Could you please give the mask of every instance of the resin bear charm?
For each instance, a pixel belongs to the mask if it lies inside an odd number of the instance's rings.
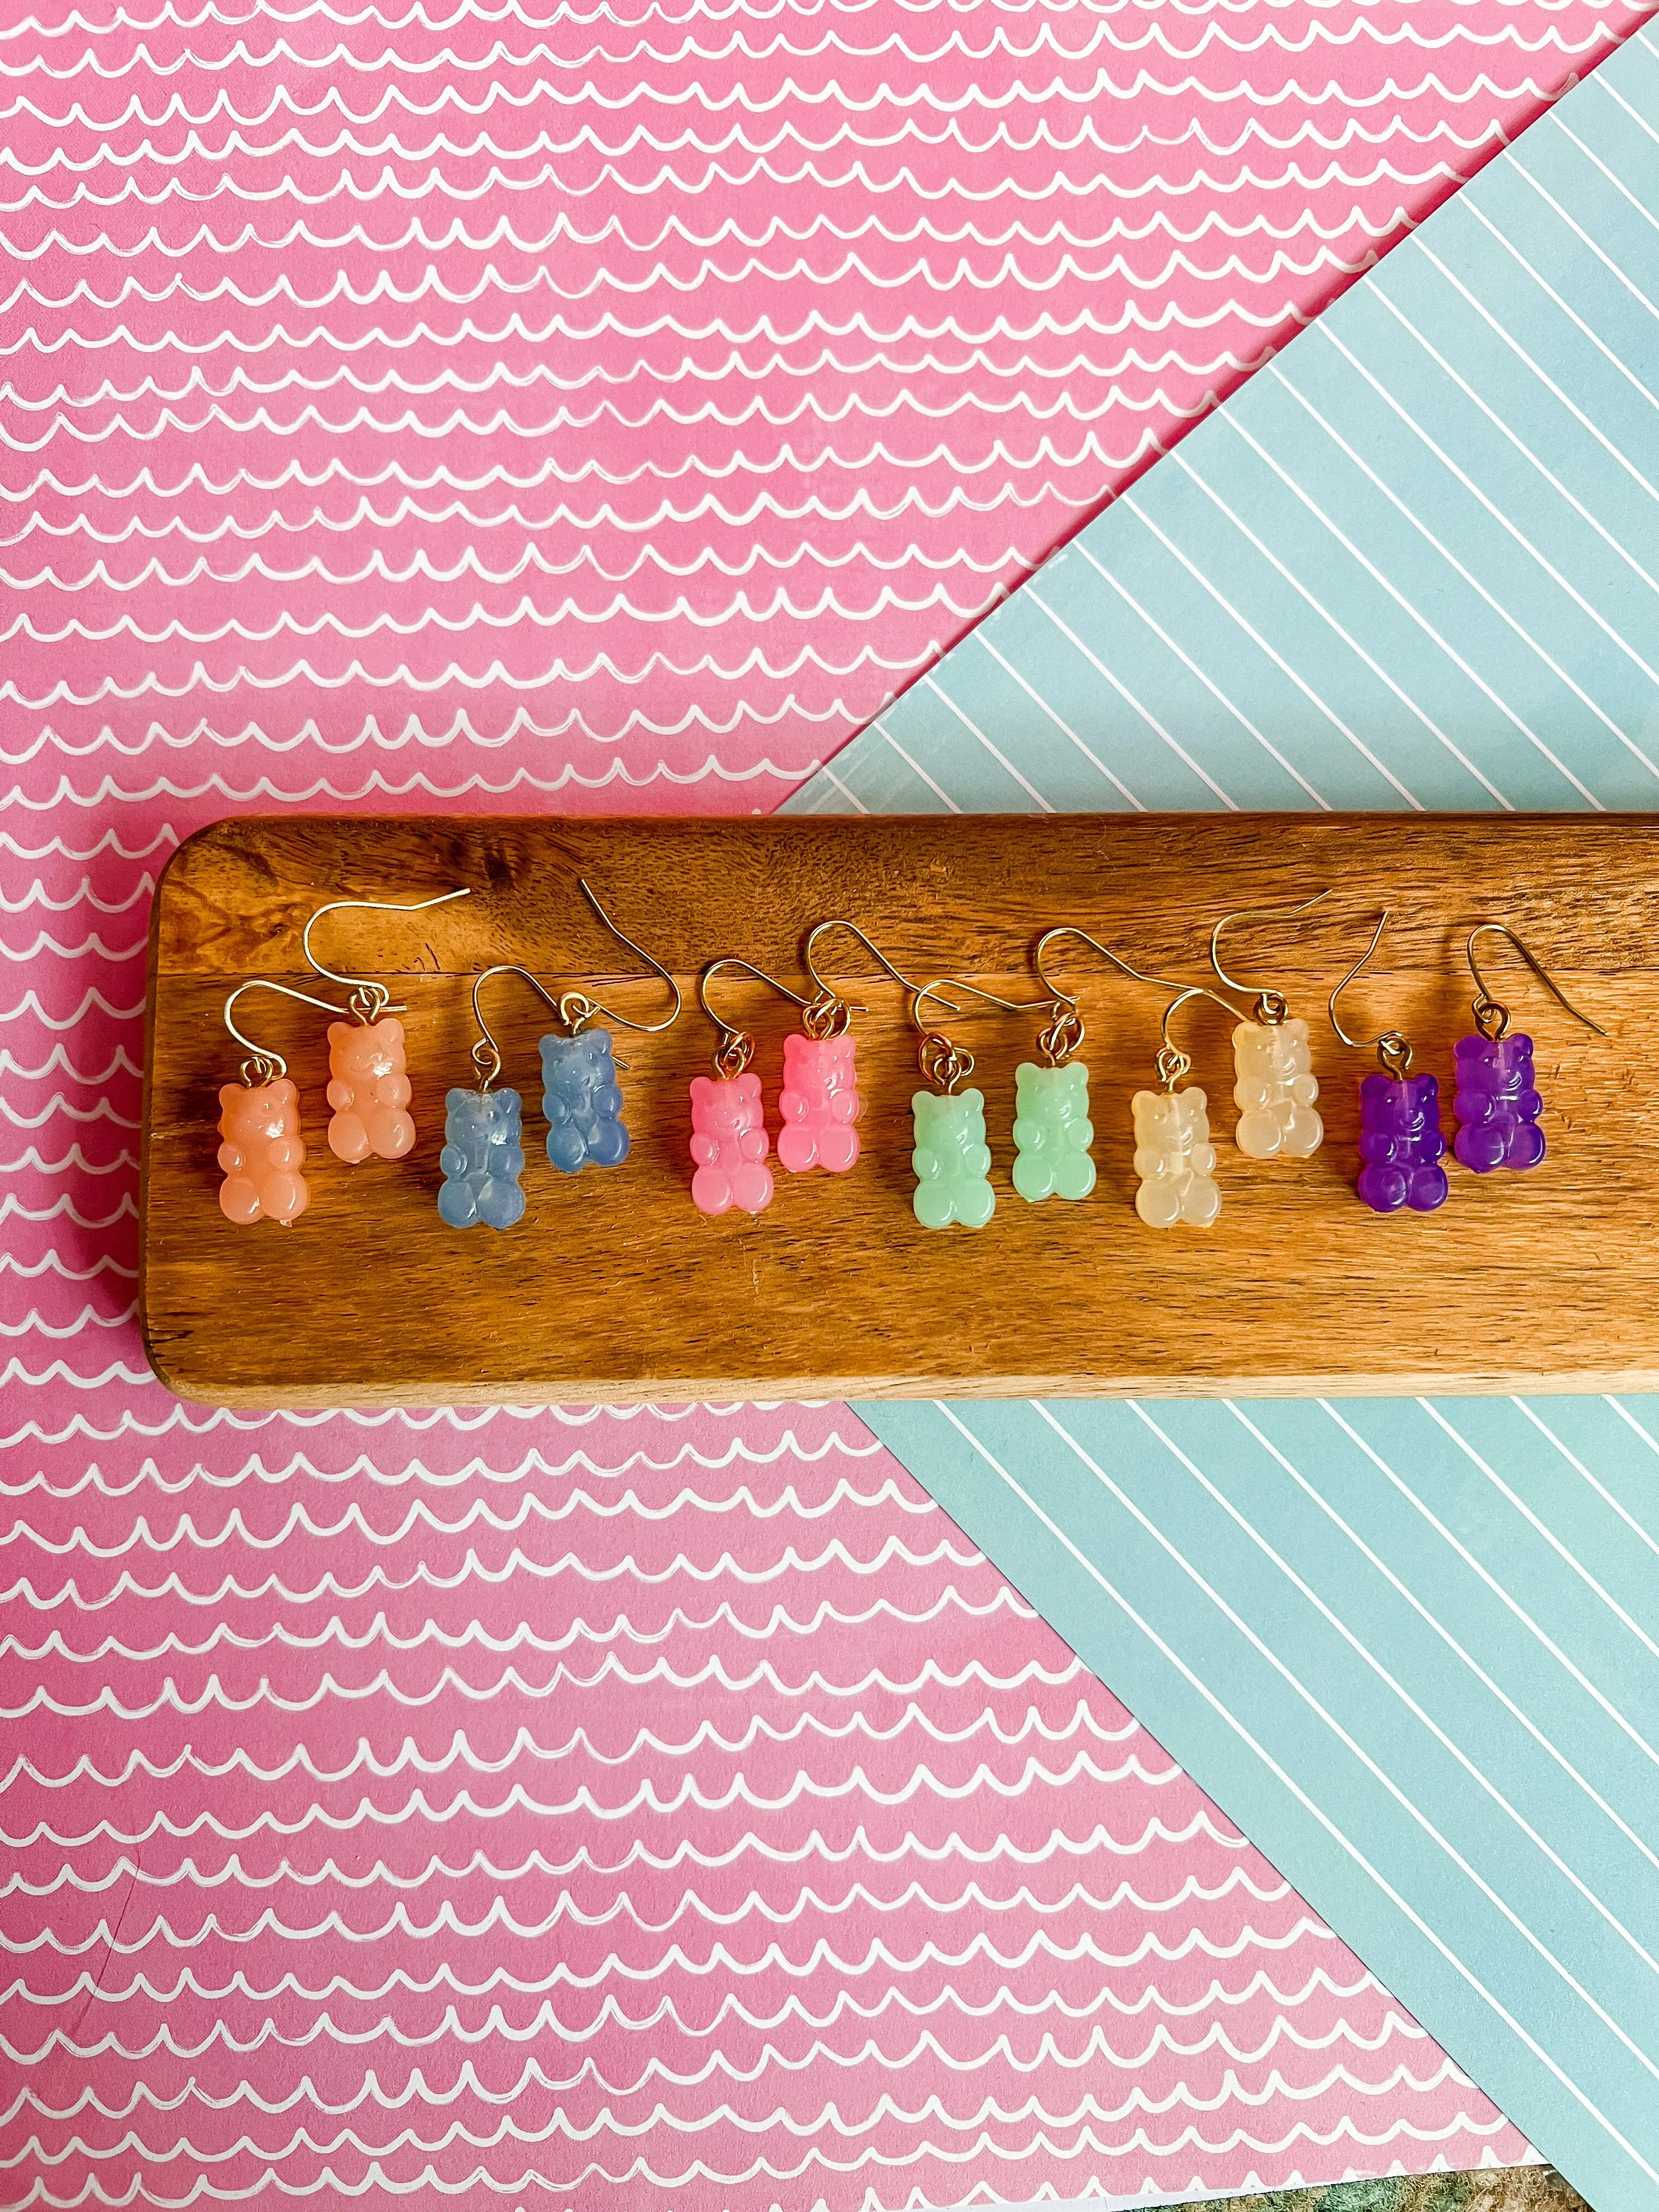
[[[1089,1117],[1088,1068],[1082,1061],[1070,1060],[1054,1066],[1024,1062],[1017,1069],[1016,1117],[1012,1132],[1018,1153],[1011,1174],[1015,1188],[1027,1201],[1038,1202],[1055,1194],[1073,1201],[1087,1197],[1095,1187],[1096,1170],[1089,1151],[1094,1133]]]
[[[1537,1122],[1544,1102],[1535,1086],[1533,1039],[1519,1033],[1493,1037],[1475,1034],[1462,1037],[1455,1048],[1456,1088],[1452,1107],[1459,1126],[1454,1148],[1457,1160],[1477,1174],[1501,1167],[1521,1170],[1534,1166],[1546,1156],[1546,1139]]]
[[[914,1167],[918,1181],[912,1204],[918,1222],[929,1228],[943,1228],[954,1222],[972,1229],[984,1226],[994,1214],[996,1196],[988,1178],[992,1159],[987,1145],[982,1093],[972,1088],[953,1095],[920,1090],[913,1095]]]
[[[1135,1139],[1134,1167],[1140,1180],[1134,1200],[1138,1215],[1149,1227],[1169,1228],[1182,1223],[1206,1227],[1218,1218],[1221,1205],[1220,1191],[1212,1179],[1217,1157],[1209,1136],[1206,1093],[1195,1087],[1176,1091],[1137,1091],[1133,1099]]]
[[[586,1165],[616,1167],[628,1157],[630,1139],[622,1120],[623,1097],[617,1083],[611,1035],[602,1029],[584,1029],[571,1036],[544,1035],[539,1042],[544,1085],[543,1108],[549,1124],[547,1151],[550,1163],[565,1173],[576,1174]]]
[[[1359,1151],[1363,1164],[1357,1182],[1358,1195],[1376,1212],[1387,1213],[1408,1206],[1418,1212],[1435,1210],[1445,1201],[1449,1188],[1442,1161],[1445,1147],[1441,1128],[1437,1079],[1431,1074],[1415,1077],[1377,1071],[1365,1076],[1360,1085],[1361,1121]]]
[[[1322,1120],[1313,1106],[1320,1088],[1312,1073],[1309,1025],[1303,1018],[1287,1018],[1271,1024],[1253,1021],[1240,1024],[1233,1032],[1237,1080],[1232,1096],[1241,1110],[1235,1137],[1238,1151],[1257,1159],[1308,1158],[1320,1147],[1323,1134]]]
[[[754,1215],[766,1208],[774,1195],[773,1176],[765,1163],[769,1151],[759,1076],[745,1071],[728,1079],[693,1078],[690,1086],[693,1126],[690,1149],[695,1169],[691,1186],[692,1201],[705,1216],[719,1216],[735,1207]]]
[[[849,1030],[839,1035],[820,1037],[793,1031],[784,1039],[784,1081],[778,1102],[781,1126],[777,1141],[778,1160],[790,1172],[803,1172],[817,1166],[834,1174],[849,1170],[860,1154],[860,1137],[855,1125],[862,1107],[856,1085],[855,1041]]]
[[[416,1128],[408,1110],[412,1092],[406,1072],[404,1029],[399,1020],[389,1016],[372,1023],[331,1023],[328,1030],[331,1078],[326,1094],[332,1113],[328,1132],[329,1147],[342,1162],[356,1164],[373,1156],[390,1160],[403,1158],[414,1146]]]
[[[504,1231],[522,1217],[526,1201],[520,1180],[525,1165],[520,1096],[514,1091],[475,1091],[456,1088],[447,1093],[446,1142],[438,1163],[445,1178],[438,1194],[438,1212],[447,1224],[461,1229],[480,1224]]]
[[[216,1158],[225,1177],[218,1194],[222,1210],[229,1221],[243,1226],[267,1218],[287,1226],[300,1217],[309,1203],[309,1188],[301,1171],[306,1150],[300,1132],[297,1086],[286,1075],[253,1087],[232,1083],[220,1088],[222,1143]]]

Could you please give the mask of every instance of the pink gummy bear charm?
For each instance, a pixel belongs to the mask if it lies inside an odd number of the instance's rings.
[[[246,1225],[265,1217],[287,1225],[305,1211],[309,1200],[308,1187],[301,1171],[306,1151],[301,1136],[296,1087],[286,1076],[263,1085],[226,1085],[220,1090],[222,1143],[216,1158],[225,1176],[219,1195],[222,1210],[231,1222]]]
[[[404,1031],[400,1022],[390,1016],[371,1024],[332,1022],[328,1030],[331,1076],[326,1095],[333,1112],[327,1133],[330,1148],[343,1163],[356,1164],[373,1155],[387,1159],[400,1158],[413,1147],[416,1130],[408,1109],[412,1091],[406,1074]]]
[[[787,1036],[784,1046],[784,1080],[778,1103],[781,1125],[777,1142],[778,1160],[791,1172],[800,1172],[817,1166],[835,1174],[848,1171],[859,1158],[860,1139],[854,1125],[862,1108],[856,1085],[854,1037],[848,1032],[820,1040],[799,1032]]]
[[[772,1173],[764,1164],[769,1152],[759,1076],[747,1072],[733,1079],[715,1080],[700,1075],[690,1081],[693,1129],[690,1149],[695,1166],[690,1194],[698,1210],[709,1217],[723,1213],[734,1206],[754,1215],[771,1202],[774,1188]]]

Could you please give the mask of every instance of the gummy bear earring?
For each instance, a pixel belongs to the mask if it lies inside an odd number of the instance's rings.
[[[660,1021],[647,1024],[626,1017],[578,990],[562,994],[556,1008],[567,1034],[543,1036],[539,1044],[544,1084],[543,1106],[548,1121],[547,1153],[552,1164],[566,1174],[576,1174],[586,1165],[617,1166],[628,1157],[631,1139],[622,1118],[623,1097],[617,1082],[612,1037],[608,1030],[587,1026],[597,1014],[640,1034],[657,1034],[672,1026],[682,1011],[681,992],[671,971],[616,926],[584,878],[578,886],[604,927],[666,982],[674,998],[672,1011]]]
[[[755,1050],[754,1037],[725,1020],[711,1006],[707,992],[711,980],[723,969],[737,968],[758,980],[805,1012],[812,1004],[744,958],[725,955],[705,968],[698,980],[700,1006],[720,1032],[713,1060],[716,1079],[700,1075],[691,1080],[692,1133],[690,1147],[694,1167],[690,1196],[700,1212],[714,1218],[736,1207],[754,1216],[764,1209],[774,1196],[774,1179],[766,1162],[769,1149],[759,1078],[749,1069]]]
[[[945,983],[1008,1012],[1025,1012],[1042,1002],[1013,1002],[957,977],[940,978],[913,994],[909,1017],[919,1037],[917,1057],[921,1072],[931,1088],[913,1093],[913,1167],[918,1179],[912,1209],[921,1225],[939,1230],[955,1222],[970,1229],[985,1226],[995,1210],[995,1194],[988,1180],[991,1156],[986,1139],[983,1095],[976,1087],[958,1092],[957,1085],[974,1071],[974,1055],[927,1024],[922,1008],[933,997],[951,1012],[960,1011],[939,995]]]
[[[525,1164],[522,1139],[522,1099],[515,1089],[492,1090],[503,1066],[499,1046],[481,1013],[480,995],[483,985],[496,975],[513,973],[522,977],[556,1012],[559,1005],[526,969],[501,963],[481,972],[473,981],[471,997],[474,1018],[479,1035],[471,1054],[480,1079],[477,1091],[453,1087],[446,1095],[445,1144],[438,1161],[443,1178],[436,1200],[441,1219],[458,1230],[482,1224],[501,1232],[517,1224],[527,1204],[520,1181]]]
[[[1373,957],[1391,910],[1384,908],[1366,951],[1330,994],[1329,1018],[1339,1040],[1353,1049],[1376,1048],[1382,1070],[1367,1075],[1361,1083],[1360,1170],[1356,1187],[1362,1201],[1378,1212],[1393,1212],[1407,1206],[1418,1212],[1433,1211],[1444,1203],[1449,1189],[1442,1160],[1446,1148],[1441,1129],[1438,1085],[1434,1075],[1411,1076],[1413,1047],[1398,1031],[1385,1031],[1369,1042],[1353,1039],[1342,1029],[1335,1011],[1340,996]]]
[[[1320,1089],[1312,1071],[1310,1031],[1306,1020],[1290,1017],[1288,1003],[1281,992],[1264,988],[1257,993],[1251,1018],[1241,1023],[1233,1033],[1236,1073],[1234,1098],[1241,1111],[1234,1139],[1240,1152],[1256,1159],[1308,1158],[1321,1146],[1324,1125],[1314,1105]],[[1329,896],[1328,889],[1292,907],[1236,910],[1216,922],[1210,937],[1210,958],[1218,979],[1230,989],[1246,993],[1251,987],[1230,975],[1222,965],[1219,950],[1223,932],[1234,923],[1296,918]]]
[[[416,914],[471,895],[465,887],[411,904],[354,899],[335,901],[319,908],[307,921],[301,940],[305,957],[317,975],[347,989],[354,1023],[335,1022],[328,1029],[331,1079],[326,1093],[332,1112],[328,1131],[329,1147],[344,1164],[356,1164],[373,1156],[392,1161],[405,1156],[414,1146],[416,1130],[409,1109],[412,1092],[407,1074],[404,1030],[386,986],[374,979],[345,975],[325,967],[311,950],[311,933],[325,915],[345,910]]]
[[[255,978],[233,989],[224,1003],[223,1021],[229,1036],[246,1050],[239,1084],[226,1085],[219,1090],[221,1143],[216,1159],[224,1176],[218,1196],[222,1211],[234,1224],[248,1225],[265,1217],[288,1226],[299,1218],[309,1203],[309,1188],[302,1172],[305,1149],[300,1127],[297,1091],[283,1054],[255,1044],[237,1026],[231,1015],[237,1000],[251,990],[264,989],[337,1015],[345,1010],[287,985]]]
[[[862,944],[886,972],[913,994],[919,987],[896,967],[858,925],[841,916],[818,922],[807,935],[802,961],[817,994],[803,1010],[800,1031],[785,1037],[783,1083],[778,1103],[781,1127],[776,1146],[779,1162],[793,1173],[818,1166],[831,1173],[846,1172],[858,1161],[860,1140],[855,1126],[862,1109],[856,1083],[855,1041],[849,1028],[851,1013],[866,1010],[841,998],[818,971],[814,957],[819,940],[829,932],[845,929]]]
[[[1534,1083],[1533,1041],[1528,1036],[1509,1033],[1510,1009],[1492,997],[1475,957],[1476,940],[1487,933],[1505,938],[1564,1008],[1583,1024],[1603,1037],[1608,1033],[1572,1004],[1520,938],[1504,923],[1486,920],[1470,932],[1465,952],[1476,988],[1472,1009],[1478,1033],[1463,1036],[1455,1048],[1456,1088],[1452,1108],[1459,1125],[1454,1148],[1458,1161],[1476,1173],[1486,1173],[1501,1166],[1520,1170],[1536,1165],[1546,1156],[1546,1139],[1537,1123],[1543,1103]]]
[[[1175,1085],[1191,1068],[1191,1060],[1170,1039],[1168,1022],[1175,1009],[1194,995],[1209,999],[1243,1022],[1243,1015],[1212,991],[1138,970],[1105,944],[1075,925],[1060,925],[1044,933],[1035,951],[1034,965],[1043,987],[1051,995],[1050,1019],[1038,1038],[1049,1067],[1023,1066],[1018,1072],[1019,1114],[1013,1133],[1021,1154],[1014,1170],[1015,1185],[1027,1196],[1042,1198],[1054,1187],[1072,1196],[1057,1178],[1065,1164],[1080,1183],[1080,1171],[1064,1159],[1067,1146],[1085,1158],[1093,1133],[1088,1115],[1088,1069],[1068,1057],[1079,1048],[1085,1035],[1079,996],[1053,977],[1046,963],[1052,947],[1064,937],[1076,938],[1128,979],[1180,994],[1164,1016],[1164,1044],[1158,1064],[1167,1093],[1138,1092],[1133,1100],[1137,1146],[1135,1164],[1141,1179],[1135,1206],[1146,1225],[1169,1227],[1182,1220],[1204,1226],[1219,1212],[1219,1193],[1211,1178],[1215,1157],[1209,1143],[1206,1094],[1196,1089],[1176,1094]],[[1087,1159],[1088,1179],[1074,1194],[1085,1195],[1094,1182],[1093,1163]]]
[[[1054,983],[1042,968],[1042,954],[1054,938],[1067,933],[1064,927],[1047,933],[1037,945],[1035,965],[1042,985],[1053,994],[1048,1019],[1036,1036],[1042,1062],[1021,1062],[1016,1071],[1016,1116],[1012,1132],[1017,1154],[1011,1173],[1015,1189],[1029,1202],[1039,1202],[1054,1195],[1076,1201],[1088,1196],[1096,1186],[1096,1170],[1090,1150],[1094,1133],[1089,1116],[1089,1067],[1075,1057],[1087,1035],[1078,998]]]
[[[1215,998],[1203,987],[1188,987],[1166,1007],[1162,1024],[1163,1041],[1156,1063],[1164,1091],[1138,1091],[1132,1102],[1135,1137],[1134,1166],[1140,1179],[1135,1199],[1136,1212],[1146,1225],[1167,1229],[1182,1222],[1206,1227],[1218,1218],[1222,1195],[1212,1176],[1218,1158],[1208,1132],[1206,1094],[1200,1088],[1176,1089],[1193,1065],[1190,1056],[1171,1041],[1169,1023],[1176,1011],[1194,997]]]

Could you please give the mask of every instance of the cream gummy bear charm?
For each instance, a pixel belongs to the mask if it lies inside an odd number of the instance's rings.
[[[1252,1020],[1239,1024],[1233,1033],[1237,1079],[1233,1096],[1241,1111],[1235,1138],[1239,1151],[1255,1159],[1306,1158],[1319,1148],[1323,1136],[1322,1120],[1313,1106],[1320,1088],[1312,1073],[1309,1024],[1302,1018],[1287,1018],[1271,1024]]]
[[[1140,1219],[1149,1226],[1168,1229],[1183,1222],[1197,1226],[1207,1226],[1218,1218],[1221,1203],[1219,1189],[1212,1179],[1217,1153],[1209,1140],[1206,1092],[1192,1087],[1181,1091],[1137,1091],[1133,1101],[1136,1146],[1133,1164],[1140,1180],[1134,1203]]]

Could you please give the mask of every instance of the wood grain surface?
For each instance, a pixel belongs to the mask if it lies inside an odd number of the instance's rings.
[[[162,878],[152,916],[142,1212],[142,1319],[157,1372],[184,1397],[243,1407],[897,1395],[1297,1394],[1659,1388],[1659,1059],[1653,1051],[1659,818],[1260,816],[679,820],[246,818],[211,827],[183,845]],[[767,1212],[704,1219],[690,1201],[688,1080],[708,1067],[715,1032],[696,1006],[695,975],[714,956],[738,953],[800,986],[799,943],[817,921],[850,916],[912,973],[957,972],[1016,997],[1035,997],[1029,951],[1044,927],[1076,921],[1143,967],[1200,980],[1211,921],[1231,907],[1290,902],[1331,885],[1315,915],[1231,940],[1234,971],[1280,987],[1312,1025],[1327,1139],[1310,1161],[1258,1164],[1234,1149],[1231,1022],[1207,1004],[1177,1017],[1210,1105],[1224,1210],[1209,1230],[1147,1231],[1134,1214],[1131,1094],[1150,1086],[1164,997],[1078,957],[1062,969],[1083,998],[1098,1184],[1088,1200],[1026,1205],[1010,1185],[1014,1067],[1033,1053],[1037,1018],[980,1011],[945,1026],[977,1054],[999,1202],[985,1230],[926,1231],[912,1216],[910,1097],[919,1081],[903,995],[844,934],[824,948],[831,979],[856,1000],[863,1157],[848,1176],[783,1173]],[[1577,1028],[1502,945],[1491,952],[1496,986],[1535,1044],[1549,1156],[1534,1171],[1475,1176],[1451,1163],[1451,1198],[1436,1214],[1377,1217],[1355,1197],[1358,1081],[1375,1059],[1339,1046],[1324,1017],[1327,992],[1362,950],[1382,904],[1395,908],[1375,963],[1342,1002],[1354,1034],[1401,1028],[1440,1081],[1449,1144],[1451,1043],[1472,1025],[1462,939],[1477,920],[1507,920],[1612,1035]],[[286,1053],[301,1093],[312,1205],[296,1225],[231,1226],[217,1207],[217,1092],[241,1057],[221,1024],[227,990],[251,975],[312,986],[299,936],[317,905],[347,896],[416,899],[465,884],[473,896],[418,918],[348,914],[319,930],[321,957],[386,980],[404,1001],[418,1144],[404,1161],[344,1167],[326,1149],[326,1018],[263,993],[240,1003],[251,1034]],[[661,1036],[617,1036],[634,1150],[622,1169],[563,1176],[546,1161],[537,1042],[548,1017],[527,988],[500,980],[487,1007],[525,1107],[527,1211],[512,1231],[448,1230],[435,1212],[447,1089],[473,1083],[469,977],[494,961],[520,960],[554,988],[596,988],[624,1012],[653,1018],[664,998],[585,908],[577,876],[682,979],[687,1012]],[[771,1130],[791,1006],[728,975],[719,997],[756,1035]]]

